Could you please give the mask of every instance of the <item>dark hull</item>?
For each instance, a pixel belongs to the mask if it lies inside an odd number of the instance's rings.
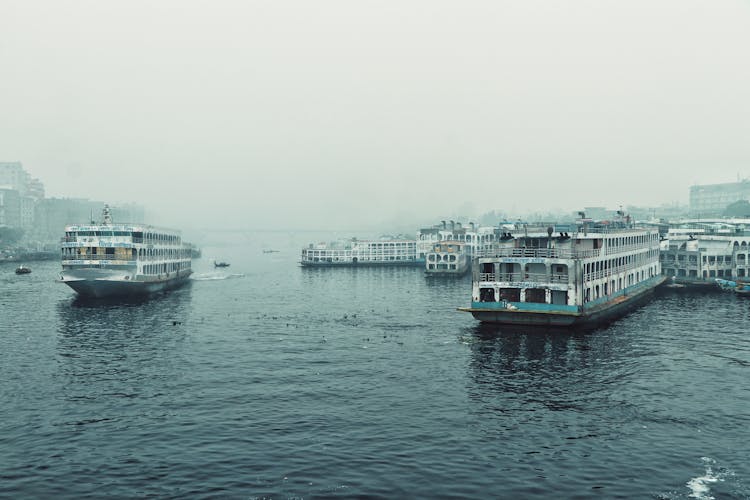
[[[424,266],[424,261],[375,261],[377,262],[369,261],[359,261],[357,262],[334,262],[330,263],[326,262],[318,262],[314,263],[306,262],[300,262],[300,266],[313,268],[324,267],[328,268],[333,267],[349,268],[356,267],[409,267]]]
[[[662,284],[664,280],[655,280],[652,286],[646,287],[628,294],[619,296],[610,301],[582,311],[570,312],[536,311],[504,309],[461,308],[462,311],[471,312],[474,318],[484,323],[526,326],[559,327],[567,328],[572,327],[592,328],[600,325],[609,323],[646,303],[652,298],[657,287]]]
[[[165,280],[144,282],[144,281],[100,280],[87,280],[65,281],[65,283],[83,297],[94,298],[115,297],[119,296],[123,297],[147,295],[179,287],[185,284],[189,279],[189,273],[184,275]]]

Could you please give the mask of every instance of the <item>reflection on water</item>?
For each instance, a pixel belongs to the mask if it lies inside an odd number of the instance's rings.
[[[574,410],[586,405],[590,408],[607,406],[608,393],[601,388],[613,380],[626,378],[628,374],[627,363],[623,363],[622,344],[628,340],[618,339],[609,328],[588,333],[584,331],[531,328],[514,328],[477,325],[472,334],[470,372],[474,384],[469,387],[470,398],[479,403],[478,411],[490,413],[513,411],[532,412],[536,410]],[[612,356],[613,349],[618,351],[618,356]]]
[[[174,363],[178,345],[185,340],[185,323],[189,321],[192,293],[189,286],[163,294],[130,299],[98,299],[94,300],[79,298],[61,300],[57,306],[59,335],[57,345],[59,374],[63,379],[62,387],[69,399],[77,399],[83,397],[97,397],[107,392],[107,388],[127,382],[133,387],[145,388],[153,385],[153,378],[167,372]],[[139,390],[133,389],[134,395]]]

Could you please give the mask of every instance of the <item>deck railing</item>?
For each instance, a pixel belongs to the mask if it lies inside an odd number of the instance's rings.
[[[62,258],[63,261],[74,260],[107,260],[130,261],[135,261],[136,259],[130,255],[124,256],[125,255],[103,254],[73,254],[71,255],[63,255]]]
[[[565,284],[569,283],[569,275],[554,273],[550,274],[544,273],[479,273],[479,282],[496,282],[519,283],[529,283],[527,282],[550,284],[548,283],[559,284]]]
[[[500,247],[488,250],[479,253],[478,257],[507,257],[530,258],[545,258],[566,259],[579,258],[577,259],[598,257],[601,253],[601,249],[578,250],[550,248],[535,248]]]

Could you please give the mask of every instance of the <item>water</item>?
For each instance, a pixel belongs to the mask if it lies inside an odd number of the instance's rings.
[[[653,302],[605,328],[585,333],[510,331],[483,327],[455,308],[469,303],[469,280],[430,279],[412,268],[306,269],[296,266],[299,248],[323,235],[274,233],[228,233],[212,237],[223,245],[205,248],[190,286],[143,301],[79,301],[70,289],[54,282],[59,263],[30,263],[31,275],[15,276],[12,264],[0,264],[0,496],[10,498],[154,497],[225,498],[417,497],[722,499],[750,497],[750,390],[749,300],[726,293],[665,292]],[[232,262],[228,269],[213,270],[211,258]]]

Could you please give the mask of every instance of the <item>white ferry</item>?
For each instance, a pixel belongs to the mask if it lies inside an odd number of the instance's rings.
[[[476,258],[473,269],[472,306],[459,309],[469,312],[481,322],[505,324],[561,327],[574,326],[590,326],[610,321],[644,302],[665,279],[661,274],[659,258],[659,234],[657,229],[640,229],[633,227],[624,219],[606,224],[595,224],[589,219],[580,219],[576,225],[565,227],[532,228],[525,226],[521,231],[504,231],[493,255]]]
[[[113,224],[109,207],[105,205],[102,224],[76,225],[66,226],[61,246],[62,264],[61,282],[68,285],[81,295],[96,298],[117,295],[147,294],[176,287],[185,283],[191,274],[191,245],[182,242],[179,232],[147,225]]]
[[[465,243],[463,250],[471,257],[491,250],[498,234],[498,228],[490,226],[478,226],[470,221],[465,227],[461,222],[449,221],[451,222],[441,221],[441,224],[430,227],[420,229],[417,234],[417,254],[419,259],[426,262],[428,254],[434,251],[435,244],[444,241],[456,241]]]
[[[465,242],[450,240],[438,242],[434,244],[432,250],[426,254],[425,273],[429,275],[447,275],[462,276],[471,268],[471,259],[470,252]]]
[[[421,265],[424,261],[417,258],[415,240],[396,238],[386,238],[378,240],[361,240],[354,238],[350,240],[327,243],[311,244],[306,248],[302,249],[300,264],[304,266],[350,266],[405,265]]]
[[[485,254],[492,249],[500,229],[490,226],[477,226],[471,222],[465,226],[458,222],[450,221],[450,225],[441,220],[441,225],[436,225],[429,228],[423,228],[418,231],[417,248],[418,254],[424,257],[425,265],[425,273],[429,275],[452,275],[459,276],[464,274],[470,269],[472,260],[476,256]]]

